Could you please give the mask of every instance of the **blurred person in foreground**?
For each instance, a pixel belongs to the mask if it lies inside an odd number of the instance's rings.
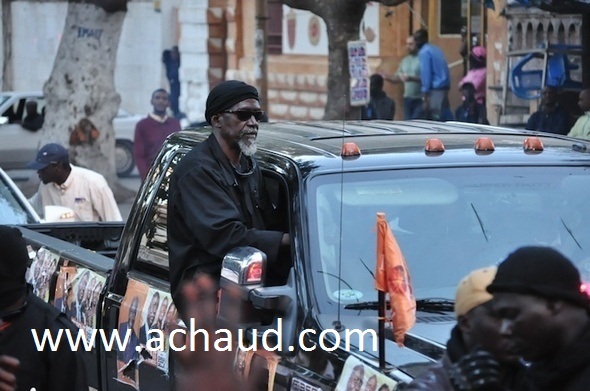
[[[233,370],[234,352],[229,350],[225,351],[214,349],[204,351],[205,341],[201,333],[196,333],[194,344],[196,348],[192,350],[188,348],[191,346],[190,333],[182,334],[176,333],[174,337],[175,346],[179,347],[183,346],[187,348],[181,351],[175,351],[174,355],[181,367],[175,373],[175,389],[182,391],[214,390],[219,391],[238,391],[255,390],[255,380],[251,374],[246,384],[240,380]],[[195,319],[195,323],[199,329],[207,330],[209,336],[213,336],[207,346],[214,346],[215,340],[220,337],[215,333],[216,327],[215,321],[217,312],[217,283],[212,277],[205,274],[199,274],[189,280],[185,280],[179,289],[185,304],[185,314],[188,319]]]
[[[16,378],[16,373],[20,366],[20,362],[15,358],[10,356],[4,355],[0,355],[0,390],[5,391],[12,391],[16,390],[17,385]]]
[[[530,365],[527,370],[528,391],[586,391],[590,389],[590,303],[588,295],[582,291],[582,283],[579,272],[572,262],[559,252],[549,247],[527,246],[518,249],[509,255],[498,267],[497,274],[487,290],[493,294],[493,309],[501,323],[500,334],[510,342],[510,348],[513,353],[522,356]]]
[[[501,324],[493,310],[493,296],[485,290],[496,275],[496,267],[492,266],[486,268],[475,270],[460,281],[456,291],[455,308],[457,324],[453,329],[442,359],[428,368],[402,390],[423,390],[440,391],[492,389],[503,390],[520,390],[524,382],[524,367],[520,362],[519,357],[512,353],[507,338],[500,333]],[[477,388],[479,384],[495,388]],[[498,360],[499,365],[491,356]]]
[[[73,211],[76,221],[122,221],[122,217],[112,192],[105,178],[97,172],[70,164],[69,153],[67,149],[57,143],[50,143],[43,146],[38,152],[35,160],[29,163],[27,168],[36,169],[41,182],[38,191],[28,200],[39,214],[43,214],[45,206],[56,205],[68,207]]]
[[[568,111],[559,103],[557,87],[547,86],[543,88],[541,95],[541,104],[539,110],[532,114],[528,120],[525,129],[530,130],[539,131],[563,135],[567,134],[570,128],[569,115]]]
[[[78,330],[65,314],[36,296],[25,280],[26,269],[30,261],[25,241],[17,228],[0,225],[0,298],[0,353],[18,360],[19,364],[13,360],[3,358],[0,362],[0,370],[5,370],[8,364],[11,372],[15,373],[18,390],[58,390],[87,391],[86,369],[80,352],[74,350],[66,343],[60,343],[54,351],[47,346],[44,350],[38,351],[32,332],[35,331],[40,339],[48,330],[55,341],[58,334],[68,329],[75,336]],[[2,374],[1,379],[10,383],[10,377]]]

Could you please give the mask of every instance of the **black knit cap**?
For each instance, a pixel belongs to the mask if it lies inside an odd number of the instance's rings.
[[[259,100],[258,90],[253,86],[242,81],[234,80],[226,80],[214,87],[210,92],[207,99],[206,104],[205,118],[208,123],[211,124],[211,117],[216,114],[218,114],[234,106],[235,104],[247,99],[254,99]]]
[[[25,242],[20,231],[16,228],[0,225],[0,311],[15,303],[19,299],[26,294],[26,287],[25,274],[30,261]]]
[[[549,247],[535,246],[526,246],[518,249],[511,253],[498,267],[497,273],[493,281],[487,288],[489,293],[502,292],[529,294],[550,299],[560,299],[585,308],[590,309],[590,298],[581,291],[581,281],[579,272],[572,262],[559,252]]]

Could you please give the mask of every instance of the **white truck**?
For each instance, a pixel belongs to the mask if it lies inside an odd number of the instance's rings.
[[[0,140],[0,167],[6,170],[26,168],[27,163],[33,160],[39,147],[42,131],[31,131],[22,127],[21,123],[26,115],[25,105],[27,101],[36,101],[38,110],[41,114],[46,104],[42,91],[27,92],[7,91],[0,93]],[[116,142],[115,149],[116,172],[120,176],[128,176],[135,167],[133,155],[133,145],[135,126],[142,116],[131,114],[120,108],[118,113],[113,122]]]

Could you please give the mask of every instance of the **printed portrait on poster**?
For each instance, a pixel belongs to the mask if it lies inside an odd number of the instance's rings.
[[[96,326],[96,314],[100,294],[106,282],[106,277],[86,268],[78,267],[73,265],[61,266],[57,279],[54,298],[54,306],[69,317],[75,325],[81,329],[85,330],[86,339],[89,341]]]
[[[26,279],[28,283],[32,285],[34,293],[44,301],[48,302],[50,297],[49,292],[51,285],[52,279],[57,268],[60,257],[59,255],[53,253],[47,249],[42,247],[36,253],[28,270]]]
[[[144,360],[141,355],[142,349],[139,338],[140,329],[143,317],[143,309],[148,295],[149,287],[144,283],[130,279],[128,283],[127,290],[122,302],[119,314],[118,331],[121,340],[126,339],[127,343],[124,350],[117,351],[117,381],[127,384],[139,389],[139,382],[138,369],[139,363]]]
[[[139,332],[139,340],[142,348],[141,355],[143,359],[141,364],[150,365],[168,374],[169,337],[171,331],[177,327],[177,312],[169,293],[151,288],[149,288],[146,302],[142,312],[143,316],[141,326]]]
[[[353,356],[350,356],[346,361],[337,385],[336,391],[362,390],[366,389],[383,390],[394,390],[397,384],[397,382],[374,368]]]

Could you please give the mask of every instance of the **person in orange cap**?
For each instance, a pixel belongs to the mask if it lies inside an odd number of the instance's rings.
[[[524,373],[525,367],[521,364],[518,356],[511,352],[509,342],[500,334],[500,321],[492,310],[493,297],[486,289],[494,279],[497,269],[494,265],[481,269],[475,270],[461,280],[457,288],[454,308],[458,324],[453,328],[450,338],[447,343],[447,349],[441,360],[432,365],[410,383],[404,390],[452,391],[459,389],[469,389],[470,384],[477,382],[482,383],[489,382],[491,386],[497,386],[499,390],[509,390],[518,389],[525,381]]]

